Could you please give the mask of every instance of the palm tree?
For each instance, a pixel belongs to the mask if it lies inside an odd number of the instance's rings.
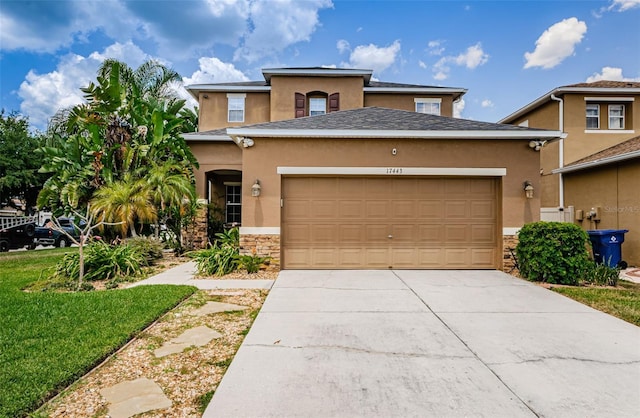
[[[95,192],[91,204],[93,214],[98,219],[103,219],[108,222],[115,223],[119,223],[121,237],[126,238],[128,229],[133,237],[137,236],[135,225],[136,221],[142,223],[148,222],[151,223],[157,221],[157,213],[152,201],[151,190],[144,180],[134,179],[133,174],[127,174],[125,178],[103,186]]]

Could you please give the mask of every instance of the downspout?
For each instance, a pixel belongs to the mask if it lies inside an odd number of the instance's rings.
[[[559,130],[561,133],[564,132],[564,104],[563,99],[556,97],[553,93],[549,96],[553,100],[559,102]],[[559,207],[564,208],[564,189],[563,174],[559,172]],[[559,143],[559,168],[564,168],[564,137],[561,136]]]

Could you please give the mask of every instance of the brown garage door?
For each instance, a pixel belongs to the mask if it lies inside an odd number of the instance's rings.
[[[283,183],[282,237],[283,267],[290,269],[320,269],[327,268],[354,269],[359,268],[386,269],[433,268],[454,269],[497,268],[498,256],[498,180],[493,178],[339,177],[284,177]]]

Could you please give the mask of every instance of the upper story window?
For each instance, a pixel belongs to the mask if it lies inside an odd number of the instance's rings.
[[[441,115],[441,99],[437,98],[414,98],[415,106],[415,111],[419,113],[423,113],[435,115]]]
[[[328,95],[324,92],[314,91],[306,94],[300,93],[295,93],[294,101],[295,115],[296,118],[307,116],[311,116],[320,115],[340,110],[340,93],[335,93]]]
[[[586,129],[600,129],[599,119],[600,121],[600,106],[597,104],[586,104]]]
[[[231,93],[227,94],[228,102],[228,122],[244,122],[245,114],[245,102],[246,94],[236,94]]]
[[[326,114],[326,106],[327,102],[326,98],[322,97],[323,98],[317,97],[310,97],[309,100],[309,116],[313,116],[317,115]]]
[[[625,106],[620,104],[612,104],[608,106],[609,121],[608,124],[609,129],[625,129],[625,119],[624,121],[625,113]]]

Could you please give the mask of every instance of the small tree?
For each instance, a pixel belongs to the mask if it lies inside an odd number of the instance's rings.
[[[77,289],[80,290],[83,282],[85,268],[84,261],[84,246],[90,236],[92,231],[106,225],[118,225],[123,222],[110,223],[104,221],[104,214],[101,220],[96,222],[95,217],[95,212],[92,212],[90,205],[88,205],[85,214],[81,214],[75,211],[72,211],[75,217],[79,218],[82,222],[83,220],[85,225],[81,228],[76,222],[72,222],[73,227],[79,232],[79,237],[77,239],[61,226],[59,222],[56,218],[52,219],[52,229],[64,234],[73,243],[79,246],[78,255],[79,253],[79,270],[78,285]]]

